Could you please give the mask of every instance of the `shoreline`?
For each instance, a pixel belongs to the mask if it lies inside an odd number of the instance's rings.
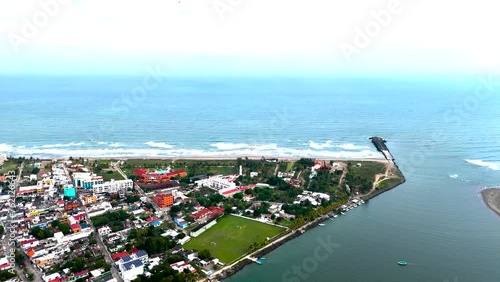
[[[483,201],[488,208],[499,216],[500,216],[500,188],[487,188],[480,191],[481,196]]]
[[[102,160],[124,160],[122,161],[131,160],[181,160],[235,160],[239,158],[247,158],[250,160],[260,160],[263,158],[271,160],[286,161],[297,161],[303,158],[308,158],[320,161],[356,161],[360,162],[364,161],[377,162],[387,162],[387,160],[382,157],[378,158],[371,157],[365,158],[350,158],[346,157],[332,158],[321,158],[310,156],[299,157],[297,156],[292,157],[290,156],[273,156],[269,155],[259,156],[258,155],[248,156],[241,155],[235,156],[189,156],[185,157],[167,156],[169,157],[161,156],[111,156],[107,157],[85,156],[79,156],[75,155],[75,156],[62,157],[42,158],[38,158],[41,160],[64,159],[68,159],[71,157],[74,159],[83,158],[83,159]],[[29,159],[29,156],[25,156],[23,157]]]

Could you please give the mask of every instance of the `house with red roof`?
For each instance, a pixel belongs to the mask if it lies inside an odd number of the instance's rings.
[[[76,273],[74,273],[73,278],[72,280],[75,281],[79,279],[85,278],[89,276],[89,272],[88,270],[84,270]]]
[[[118,260],[128,255],[130,255],[125,251],[121,251],[123,252],[119,252],[111,255],[112,259],[114,260]]]
[[[11,268],[12,268],[10,263],[7,258],[6,259],[5,257],[0,259],[0,270],[2,271],[7,270]]]
[[[223,214],[224,212],[224,208],[211,206],[211,207],[201,210],[192,214],[191,215],[192,218],[198,221],[206,220]]]
[[[39,243],[38,239],[34,238],[32,239],[30,239],[19,242],[20,246],[24,249],[26,249],[38,246],[39,244]]]
[[[151,223],[158,220],[159,218],[157,216],[154,216],[147,218],[147,222],[150,223]]]
[[[62,200],[58,200],[56,203],[57,206],[61,208],[65,207],[64,206],[64,201]]]
[[[81,229],[82,229],[80,224],[76,223],[75,224],[71,224],[70,227],[73,233],[77,233],[81,231]]]

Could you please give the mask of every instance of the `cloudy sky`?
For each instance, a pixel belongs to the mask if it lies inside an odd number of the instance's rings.
[[[500,25],[500,19],[497,15],[499,4],[493,0],[436,1],[426,0],[342,0],[145,0],[139,1],[117,0],[2,0],[0,7],[0,74],[131,74],[143,71],[150,64],[161,64],[163,68],[174,74],[218,74],[225,75],[278,74],[311,75],[360,74],[469,73],[500,70],[500,41],[497,30]]]

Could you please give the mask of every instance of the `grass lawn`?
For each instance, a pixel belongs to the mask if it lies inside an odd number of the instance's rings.
[[[355,173],[355,174],[367,179],[370,181],[374,181],[375,179],[375,175],[378,174],[385,173],[386,168],[386,164],[378,162],[362,161],[351,161],[352,165],[353,165],[350,169],[351,173]],[[357,168],[356,164],[359,163],[363,166]]]
[[[196,249],[198,250],[209,249],[212,255],[225,263],[230,263],[246,253],[247,253],[249,246],[255,242],[263,242],[267,237],[271,238],[284,230],[283,228],[231,215],[227,215],[218,220],[217,224],[212,227],[197,237],[192,239],[184,245],[184,249]],[[215,245],[211,244],[215,241]]]
[[[378,190],[382,190],[386,189],[390,187],[392,187],[397,184],[401,184],[403,180],[401,177],[396,177],[392,178],[384,179],[384,180],[380,182],[377,188]]]
[[[12,171],[16,171],[16,175],[17,173],[17,169],[18,167],[17,160],[6,160],[0,168],[0,175],[6,174],[7,172]]]
[[[119,173],[116,171],[108,170],[110,171],[108,171],[104,171],[99,174],[102,176],[103,176],[104,181],[110,181],[111,179],[118,180],[124,180],[123,176]],[[113,173],[109,173],[107,172],[111,171]]]

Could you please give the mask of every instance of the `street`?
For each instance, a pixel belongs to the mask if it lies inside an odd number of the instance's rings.
[[[89,217],[87,221],[94,232],[94,234],[96,238],[97,243],[101,253],[102,253],[106,262],[111,265],[111,271],[112,275],[117,281],[122,282],[123,282],[123,280],[120,275],[118,270],[115,266],[110,253],[109,252],[107,248],[102,241],[101,237],[95,228]],[[67,169],[66,165],[63,166],[66,175],[70,181],[71,182],[72,182],[72,178]],[[84,206],[79,198],[77,198],[77,199],[78,201],[80,206]]]

